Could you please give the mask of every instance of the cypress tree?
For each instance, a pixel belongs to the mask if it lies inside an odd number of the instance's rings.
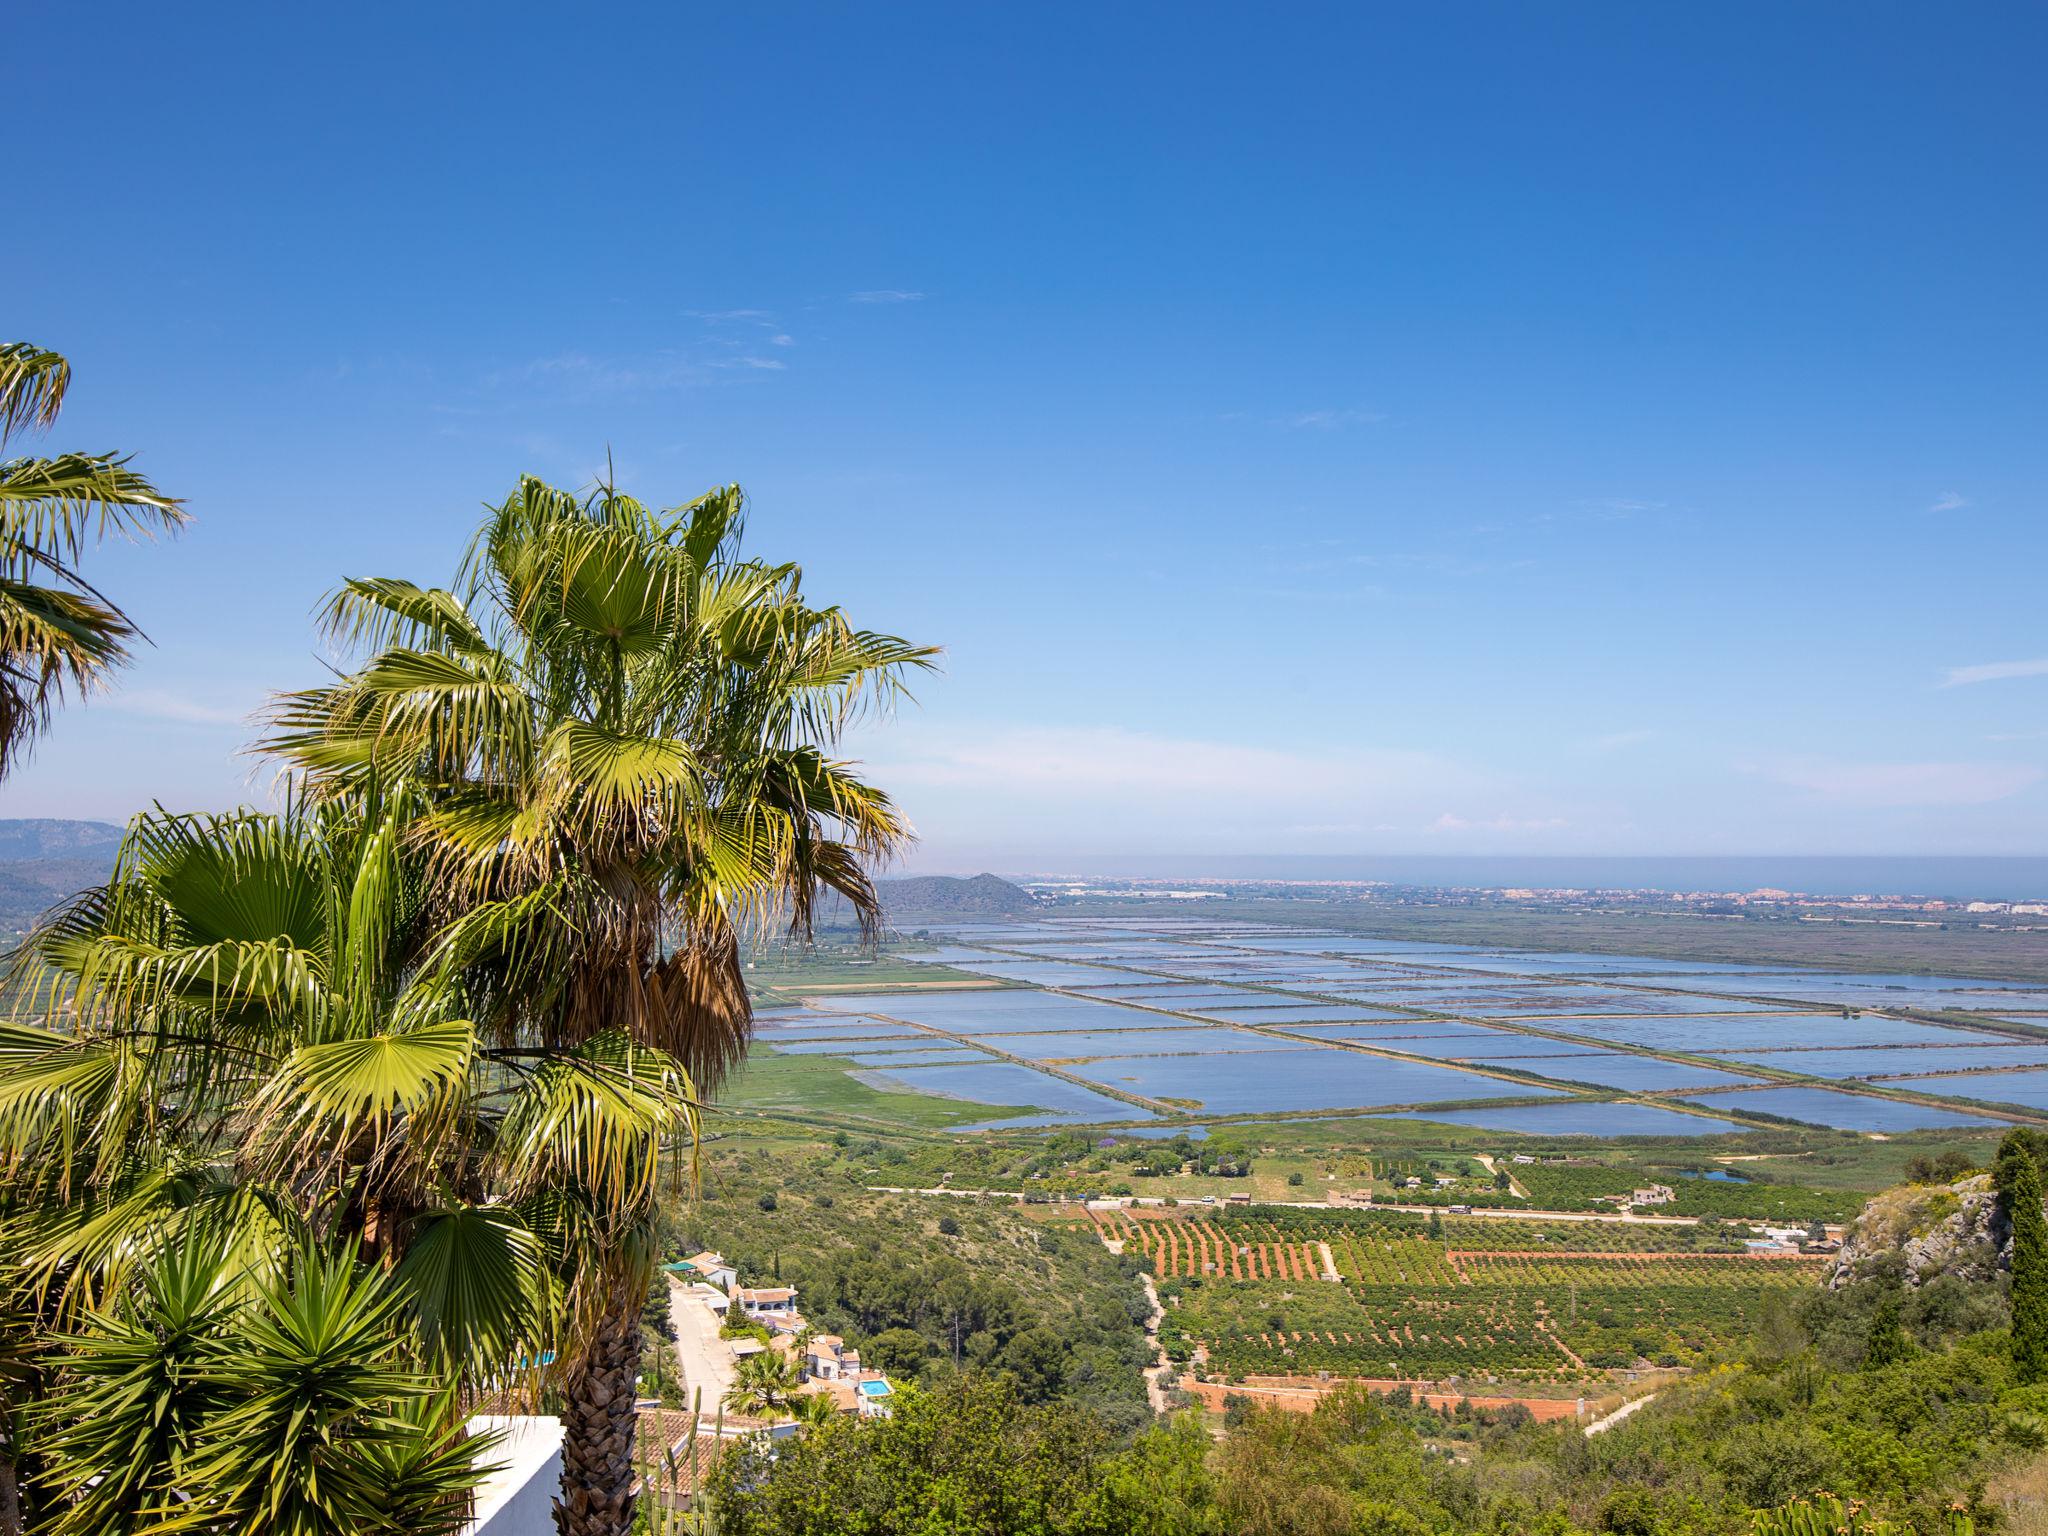
[[[2040,1170],[2025,1145],[2008,1138],[2008,1145],[2001,1147],[1995,1179],[2005,1204],[2013,1240],[2011,1278],[2012,1345],[2016,1376],[2023,1385],[2048,1380],[2048,1219],[2043,1215]]]
[[[1911,1352],[1912,1346],[1901,1325],[1899,1292],[1895,1286],[1886,1285],[1877,1300],[1868,1336],[1864,1365],[1865,1369],[1880,1369],[1905,1358]]]

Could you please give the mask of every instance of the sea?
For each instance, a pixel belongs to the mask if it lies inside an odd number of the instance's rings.
[[[2048,857],[1735,855],[1731,856],[1181,855],[1084,855],[998,869],[1012,879],[1062,878],[1199,881],[1370,882],[1441,888],[1580,888],[1674,892],[1776,889],[1821,896],[1908,895],[1964,900],[2009,901],[2048,898]]]

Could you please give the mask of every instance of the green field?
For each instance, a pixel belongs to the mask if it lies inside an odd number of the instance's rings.
[[[986,1120],[1039,1112],[1038,1106],[992,1106],[929,1094],[885,1091],[870,1086],[853,1075],[860,1068],[843,1057],[824,1055],[781,1055],[756,1051],[722,1092],[714,1108],[720,1113],[772,1113],[820,1125],[868,1126],[937,1132]]]

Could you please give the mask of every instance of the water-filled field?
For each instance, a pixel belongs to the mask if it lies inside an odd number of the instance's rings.
[[[1540,1058],[1464,1057],[1476,1065],[1493,1065],[1537,1075],[1631,1091],[1665,1092],[1708,1087],[1730,1087],[1758,1081],[1754,1078],[1704,1067],[1630,1054],[1590,1053],[1582,1055]]]
[[[1900,1080],[1889,1084],[1896,1087],[1996,1103],[2012,1104],[2037,1109],[2048,1109],[2048,1071],[2036,1070],[1974,1075],[1965,1078],[1939,1077]]]
[[[1742,1128],[1732,1122],[1642,1104],[1599,1102],[1566,1102],[1435,1112],[1411,1112],[1389,1117],[1540,1135],[1580,1135],[1592,1137],[1646,1136],[1701,1136],[1725,1134]]]
[[[1173,1100],[1213,1115],[1413,1104],[1538,1095],[1552,1091],[1431,1064],[1306,1046],[1232,1055],[1220,1063],[1197,1057],[1124,1058],[1081,1065],[1073,1070],[1092,1080],[1155,1100]]]
[[[1231,1051],[1272,1049],[1272,1038],[1256,1033],[1221,1026],[1113,1031],[1068,1031],[975,1037],[995,1050],[1041,1060],[1065,1060],[1084,1057],[1177,1054],[1210,1054]]]
[[[757,1027],[762,1050],[848,1058],[863,1083],[1031,1111],[990,1117],[989,1126],[1177,1124],[1291,1115],[1322,1117],[1397,1108],[1421,1118],[1535,1135],[1694,1136],[1730,1134],[1781,1119],[1869,1134],[2000,1123],[1986,1102],[2048,1109],[2048,1040],[1998,1018],[2048,1020],[2048,989],[1968,980],[1395,941],[1191,915],[1143,922],[1087,917],[951,925],[890,957],[942,967],[926,985],[766,987]],[[1881,1096],[1893,1084],[1951,1102],[1923,1105]],[[1706,1114],[1670,1107],[1677,1095]]]
[[[1789,1086],[1737,1091],[1698,1098],[1693,1101],[1708,1109],[1750,1110],[1782,1118],[1845,1130],[1891,1132],[1937,1127],[1987,1124],[1977,1117],[1945,1109],[1894,1100],[1857,1095],[1826,1087]]]
[[[1941,1046],[1908,1046],[1868,1049],[1771,1050],[1731,1053],[1733,1059],[1782,1070],[1829,1078],[1892,1077],[1929,1073],[1965,1072],[1984,1069],[2037,1067],[2048,1068],[2048,1043],[2036,1046],[1969,1045]],[[1930,1091],[1971,1094],[1969,1083],[1950,1079],[1947,1087],[1930,1086]]]
[[[1341,1004],[1309,1005],[1287,1005],[1284,999],[1275,997],[1256,1006],[1204,1007],[1198,1010],[1204,1016],[1231,1022],[1275,1025],[1314,1022],[1362,1022],[1406,1017],[1388,1010],[1347,1007]]]

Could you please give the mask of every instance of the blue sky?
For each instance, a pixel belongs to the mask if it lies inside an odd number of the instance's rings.
[[[89,567],[157,642],[117,695],[76,711],[0,793],[1,814],[122,817],[152,798],[191,808],[266,794],[241,721],[267,691],[317,675],[309,611],[343,573],[446,577],[477,514],[523,471],[581,484],[612,454],[626,488],[666,503],[733,479],[752,494],[751,540],[869,623],[948,647],[916,710],[856,745],[923,829],[927,868],[1126,852],[2048,853],[2048,632],[2042,623],[2048,142],[2037,115],[2045,13],[2027,5],[1424,6],[128,7],[27,2],[8,24],[20,58],[90,60],[97,110],[51,120],[7,167],[12,206],[49,214],[46,232],[0,247],[7,331],[69,352],[79,377],[56,443],[129,449],[198,519],[173,546],[102,551]]]

